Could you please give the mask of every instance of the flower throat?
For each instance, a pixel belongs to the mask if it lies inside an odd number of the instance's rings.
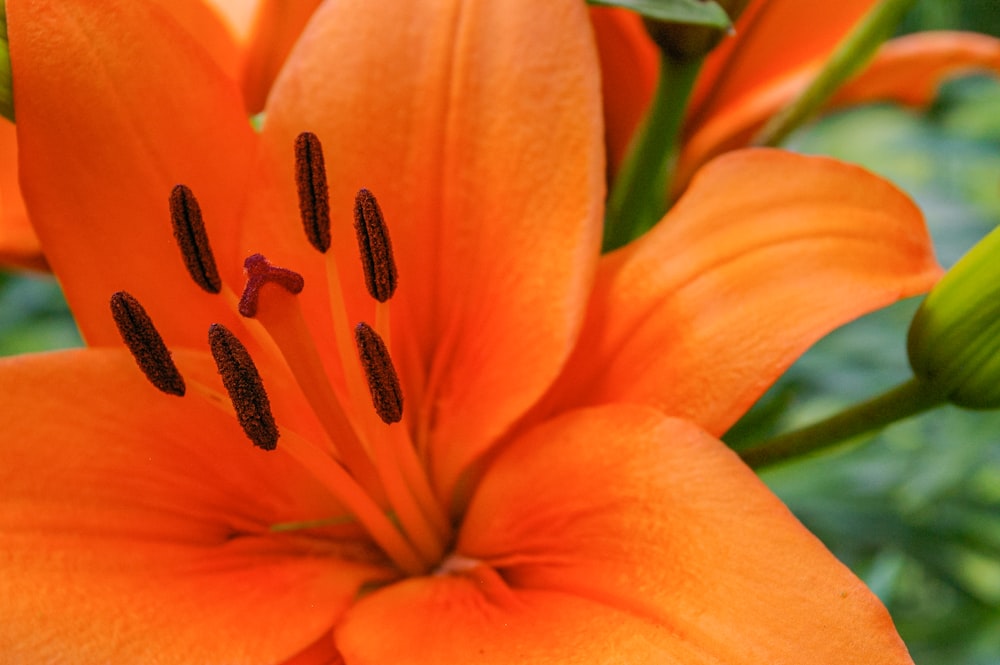
[[[312,441],[277,424],[262,377],[248,347],[222,323],[211,324],[208,333],[209,348],[229,399],[225,400],[208,385],[193,384],[201,396],[236,418],[247,437],[258,449],[288,453],[318,478],[400,569],[409,575],[428,571],[441,561],[453,537],[442,499],[435,494],[403,417],[403,392],[390,352],[390,302],[399,281],[390,238],[379,204],[371,192],[361,188],[354,201],[354,224],[366,289],[376,303],[374,323],[349,323],[338,266],[331,252],[329,196],[322,146],[315,134],[304,132],[295,141],[295,179],[301,220],[308,244],[325,256],[331,315],[339,361],[346,387],[334,388],[297,296],[306,285],[300,273],[271,264],[262,254],[253,254],[244,261],[246,281],[238,298],[221,280],[197,199],[186,185],[175,185],[168,200],[174,236],[190,278],[207,293],[221,296],[243,317],[259,323],[245,326],[254,339],[254,352],[268,353],[270,360],[287,366],[325,433],[325,441]],[[149,315],[136,298],[122,290],[111,297],[112,316],[124,342],[147,379],[163,393],[184,397],[189,388]],[[307,520],[270,526],[272,531],[301,530],[345,521],[342,515],[325,520]]]

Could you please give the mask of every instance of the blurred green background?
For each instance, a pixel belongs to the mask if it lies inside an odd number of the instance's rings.
[[[1000,665],[1000,413],[972,413],[946,407],[892,427],[860,444],[765,471],[762,476],[808,526],[886,602],[918,665]],[[789,144],[797,150],[834,156],[859,163],[892,179],[916,199],[926,213],[942,263],[948,266],[1000,221],[1000,82],[990,77],[971,77],[947,84],[933,107],[921,113],[883,104],[830,115],[797,133]],[[751,438],[813,421],[906,380],[905,332],[917,302],[911,301],[871,315],[832,334],[803,357],[726,439]],[[0,356],[80,345],[80,339],[56,283],[49,277],[0,272]],[[900,30],[972,29],[1000,36],[1000,0],[920,0]]]

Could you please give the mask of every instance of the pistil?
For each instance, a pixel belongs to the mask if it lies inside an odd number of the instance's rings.
[[[304,283],[301,277],[293,271],[271,265],[262,255],[257,254],[248,258],[245,263],[248,279],[241,301],[240,311],[243,316],[257,318],[276,344],[312,409],[319,419],[344,464],[363,486],[377,498],[384,496],[375,468],[362,442],[363,438],[358,426],[344,409],[326,374],[320,354],[309,331],[296,294],[301,290]],[[267,285],[271,285],[265,293],[261,290]]]

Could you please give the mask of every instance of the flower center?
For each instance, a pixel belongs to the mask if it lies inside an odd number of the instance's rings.
[[[367,291],[376,302],[374,326],[364,321],[350,325],[341,286],[340,267],[328,252],[331,244],[329,198],[322,148],[316,135],[303,132],[295,141],[295,175],[301,219],[308,244],[326,256],[331,318],[343,383],[333,383],[297,297],[305,286],[304,278],[293,270],[273,265],[261,254],[251,255],[244,263],[246,282],[238,301],[219,276],[197,200],[189,188],[178,184],[169,196],[174,235],[190,276],[204,291],[225,296],[243,316],[260,322],[257,345],[265,353],[270,352],[269,366],[287,366],[324,431],[325,441],[312,441],[277,423],[260,373],[248,349],[233,332],[217,322],[209,328],[209,347],[230,400],[219,400],[210,386],[196,385],[197,392],[234,415],[250,441],[261,450],[286,452],[318,478],[404,573],[419,574],[432,570],[442,561],[452,538],[451,523],[434,492],[404,419],[403,395],[389,346],[389,302],[397,289],[398,277],[388,229],[376,199],[367,189],[359,190],[354,204],[354,224]],[[183,396],[187,386],[147,313],[133,296],[121,291],[111,298],[112,315],[125,343],[150,382],[165,393]],[[344,520],[343,515],[324,520],[305,520],[271,525],[274,532],[315,528]]]

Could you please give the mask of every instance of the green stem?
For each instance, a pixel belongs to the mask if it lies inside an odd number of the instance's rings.
[[[793,130],[800,126],[817,112],[847,80],[854,76],[871,58],[882,43],[888,38],[915,0],[882,0],[861,21],[837,47],[819,73],[797,99],[770,120],[754,138],[753,144],[760,146],[776,146],[781,144]]]
[[[11,66],[9,54],[9,45],[7,31],[5,0],[0,0],[0,115],[14,122],[14,114]]]
[[[929,384],[914,378],[880,395],[810,426],[783,434],[739,452],[743,460],[753,468],[758,468],[827,448],[946,403],[946,397]]]
[[[629,149],[619,174],[616,178],[609,196],[605,223],[604,252],[623,246],[646,232],[660,220],[667,210],[668,184],[676,164],[680,132],[689,97],[701,66],[701,59],[685,62],[678,62],[665,55],[661,57],[660,76],[651,107]]]

